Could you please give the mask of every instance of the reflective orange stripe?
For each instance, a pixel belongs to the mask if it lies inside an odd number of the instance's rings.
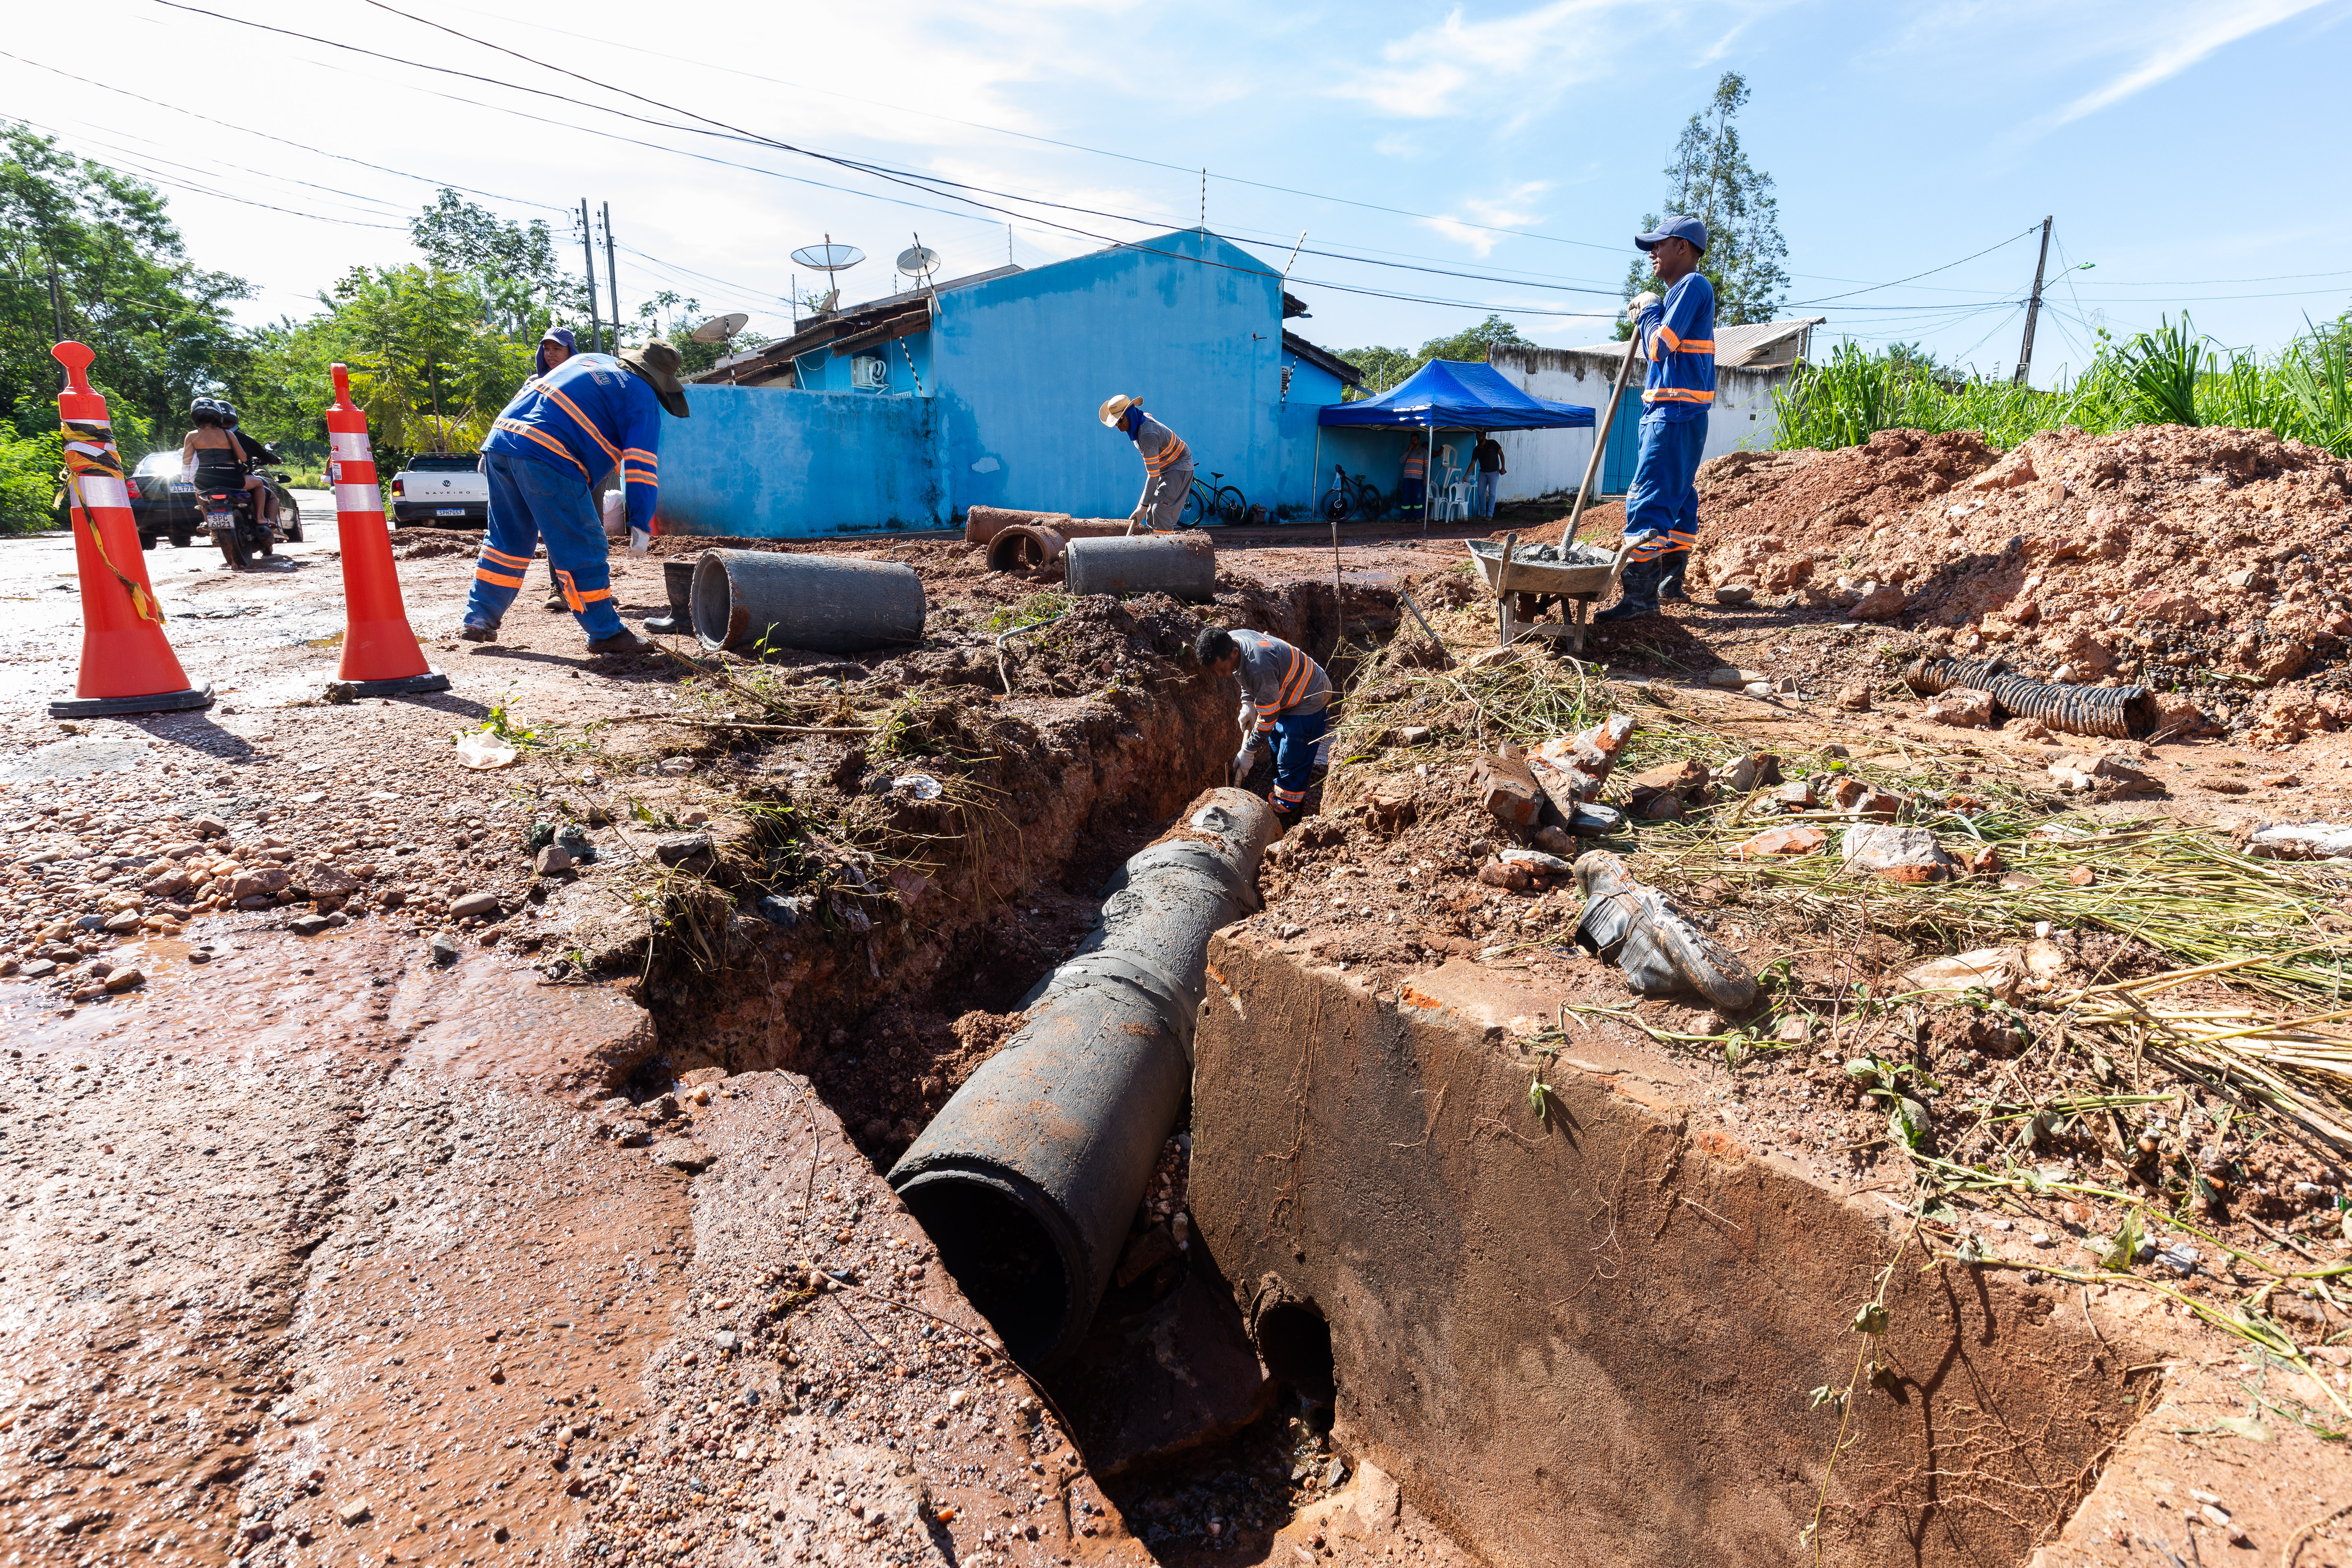
[[[1157,458],[1146,458],[1147,467],[1155,476],[1179,462],[1189,459],[1189,448],[1181,438],[1171,438],[1171,445],[1163,449]]]
[[[486,566],[478,566],[476,576],[479,580],[501,586],[520,588],[525,580],[521,575],[507,575],[493,572]]]
[[[579,595],[583,603],[612,598],[612,595],[609,589],[583,591]]]
[[[589,477],[586,468],[562,442],[533,426],[501,416],[494,422],[496,429],[529,439],[562,457],[578,468],[584,477]]]
[[[485,544],[482,548],[481,554],[486,559],[520,569],[527,569],[530,558],[505,552]]]
[[[1676,402],[1696,404],[1707,404],[1712,402],[1715,395],[1713,391],[1669,387],[1660,387],[1644,392],[1643,401],[1647,402]]]
[[[542,384],[541,389],[542,394],[567,412],[591,437],[616,466],[622,461],[622,453],[603,437],[594,425],[572,401],[553,386]]]

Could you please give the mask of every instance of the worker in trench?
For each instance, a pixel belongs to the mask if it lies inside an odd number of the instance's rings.
[[[1239,720],[1244,741],[1233,763],[1233,782],[1240,785],[1254,769],[1260,748],[1272,742],[1276,774],[1269,801],[1286,830],[1299,819],[1321,742],[1326,734],[1332,687],[1323,668],[1303,650],[1263,632],[1210,626],[1199,633],[1195,651],[1202,667],[1213,677],[1238,676],[1244,698]]]
[[[1194,464],[1188,445],[1171,429],[1146,412],[1137,397],[1122,395],[1110,397],[1101,405],[1098,416],[1103,426],[1126,433],[1145,464],[1147,474],[1142,496],[1130,516],[1129,533],[1140,528],[1161,531],[1173,530],[1180,522],[1193,479]]]
[[[625,486],[628,523],[633,531],[649,531],[658,490],[658,450],[662,416],[688,417],[689,410],[677,374],[682,362],[675,346],[658,341],[613,355],[576,354],[527,384],[502,412],[483,448],[482,466],[489,489],[488,526],[459,637],[473,642],[494,642],[541,537],[568,606],[587,635],[591,653],[647,653],[658,646],[623,626],[612,597],[604,534],[593,483],[606,465],[617,465]]]
[[[1621,622],[1657,612],[1661,594],[1679,601],[1698,526],[1695,478],[1704,447],[1715,387],[1715,297],[1710,282],[1697,268],[1709,241],[1706,226],[1697,218],[1676,216],[1635,239],[1666,292],[1637,294],[1626,309],[1647,362],[1634,475],[1625,502],[1624,535],[1633,544],[1621,575],[1621,602],[1593,616],[1599,622]]]

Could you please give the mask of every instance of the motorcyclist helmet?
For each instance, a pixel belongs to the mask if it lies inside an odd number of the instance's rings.
[[[201,396],[194,399],[189,406],[189,416],[197,426],[210,426],[226,428],[235,424],[234,411],[223,400]]]

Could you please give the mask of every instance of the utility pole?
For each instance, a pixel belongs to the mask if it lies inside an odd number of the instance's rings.
[[[591,312],[592,352],[604,353],[595,276],[593,232],[591,226],[588,205],[583,196],[580,206],[589,305]]]
[[[2042,227],[2040,251],[2032,291],[2029,302],[2019,359],[2013,378],[2015,384],[2022,386],[2028,384],[2038,314],[2041,304],[2053,217],[2046,215]]]
[[[608,301],[612,310],[612,319],[614,329],[614,349],[616,353],[621,346],[621,324],[614,239],[611,224],[609,202],[603,204],[602,213],[607,260]]]
[[[63,342],[66,338],[62,296],[53,248],[46,247],[47,255],[48,285],[53,312],[54,342]]]

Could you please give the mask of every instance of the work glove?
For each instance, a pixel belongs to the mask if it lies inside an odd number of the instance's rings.
[[[1260,744],[1257,737],[1253,734],[1246,738],[1232,763],[1232,781],[1236,785],[1241,784],[1254,770]]]
[[[1241,704],[1237,717],[1238,726],[1245,738],[1254,743],[1260,712],[1254,702],[1245,699]]]
[[[1660,296],[1654,292],[1644,290],[1633,298],[1627,304],[1625,314],[1628,321],[1637,321],[1648,309],[1660,303]]]
[[[649,553],[652,536],[648,531],[631,527],[629,531],[629,553],[642,555]]]

